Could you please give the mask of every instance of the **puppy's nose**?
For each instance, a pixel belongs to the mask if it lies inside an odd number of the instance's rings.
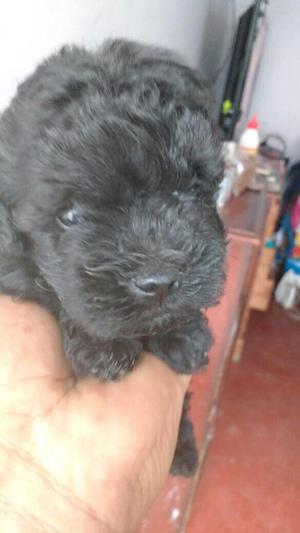
[[[134,280],[134,284],[140,293],[144,295],[155,296],[163,297],[176,291],[180,286],[181,280],[173,274],[158,274],[154,275],[139,276]]]

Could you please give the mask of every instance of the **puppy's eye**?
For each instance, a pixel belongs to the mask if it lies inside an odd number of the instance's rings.
[[[57,216],[57,220],[59,224],[65,228],[66,227],[70,227],[78,223],[79,219],[78,213],[75,207],[74,206],[70,208],[63,211]]]
[[[194,192],[195,193],[199,191],[201,184],[201,183],[198,177],[193,177],[190,183],[190,190]]]

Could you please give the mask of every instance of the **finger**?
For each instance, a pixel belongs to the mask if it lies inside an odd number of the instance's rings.
[[[141,355],[141,361],[140,359],[139,369],[140,375],[147,374],[148,380],[150,377],[157,383],[158,379],[166,384],[172,388],[174,387],[179,388],[180,393],[183,397],[189,385],[192,376],[188,375],[178,374],[173,370],[164,362],[160,359],[152,354],[148,352],[143,352]],[[135,374],[131,373],[128,377],[130,379],[135,380]]]
[[[104,464],[109,464],[109,473],[117,478],[120,473],[127,479],[133,480],[132,486],[146,486],[149,494],[157,493],[155,487],[160,486],[167,475],[174,453],[185,392],[191,377],[178,375],[159,359],[151,354],[143,353],[135,368],[120,381],[101,384],[93,379],[79,381],[76,386],[76,393],[72,399],[73,413],[80,414],[80,425],[82,433],[92,436],[94,442],[101,442],[101,454]],[[76,424],[76,420],[70,424],[72,428]],[[101,438],[100,432],[106,436]]]
[[[83,409],[93,415],[94,422],[96,427],[101,424],[104,418],[113,424],[115,420],[132,429],[131,434],[154,434],[157,429],[157,424],[170,425],[176,433],[180,419],[184,397],[190,378],[189,376],[178,375],[159,359],[151,354],[143,353],[135,368],[119,381],[102,383],[94,379],[79,380],[75,386],[78,393],[76,412]],[[166,417],[169,417],[167,422]]]
[[[63,352],[62,342],[59,329],[53,317],[44,309],[33,303],[16,301],[7,296],[0,296],[0,337],[1,341],[0,352],[0,382],[46,376],[58,378],[68,377],[72,372]]]

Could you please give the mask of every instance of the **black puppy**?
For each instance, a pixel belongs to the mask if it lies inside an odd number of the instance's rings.
[[[209,94],[197,72],[183,65],[178,58],[167,51],[122,40],[107,41],[95,54],[76,47],[66,47],[43,63],[19,88],[16,96],[0,119],[0,291],[39,302],[53,312],[61,324],[66,354],[78,376],[92,375],[104,379],[117,379],[132,368],[143,348],[152,351],[178,372],[189,373],[197,371],[206,361],[211,338],[206,319],[199,310],[215,304],[222,288],[225,246],[224,231],[216,210],[214,197],[222,170],[220,144],[208,115]],[[184,415],[172,472],[189,475],[195,470],[197,459],[191,425]]]

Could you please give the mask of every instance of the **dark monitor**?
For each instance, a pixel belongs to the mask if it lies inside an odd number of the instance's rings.
[[[262,7],[266,0],[258,0],[251,5],[239,19],[237,30],[234,40],[232,54],[224,91],[221,106],[219,118],[219,122],[224,132],[225,138],[228,140],[232,139],[234,135],[235,127],[241,116],[241,104],[244,88],[251,59],[252,51],[257,32],[258,18],[264,14]]]

